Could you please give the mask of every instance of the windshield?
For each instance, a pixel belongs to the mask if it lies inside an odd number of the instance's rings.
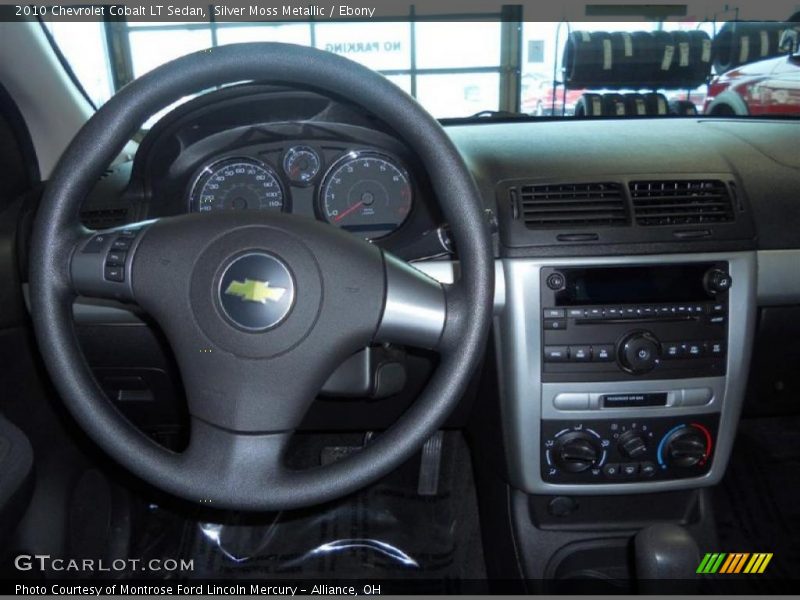
[[[620,21],[525,21],[526,8],[505,5],[497,12],[450,14],[444,12],[420,14],[413,6],[397,20],[322,21],[318,19],[283,21],[225,20],[225,7],[213,5],[189,21],[153,21],[131,15],[121,17],[107,14],[78,22],[42,21],[95,106],[103,104],[118,88],[165,62],[191,52],[237,42],[276,41],[311,46],[342,55],[378,71],[414,97],[436,117],[508,116],[512,113],[543,117],[602,117],[725,114],[747,115],[800,113],[800,87],[798,83],[797,34],[800,24],[788,21],[756,22],[731,22],[666,15]],[[751,92],[754,80],[759,86],[757,95]]]

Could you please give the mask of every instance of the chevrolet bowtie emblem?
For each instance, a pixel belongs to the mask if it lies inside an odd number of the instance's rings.
[[[267,300],[274,302],[279,302],[287,291],[285,288],[277,287],[270,287],[269,282],[254,280],[247,278],[243,282],[236,280],[231,281],[224,294],[238,296],[242,301],[253,302],[258,302],[262,304],[266,304]]]

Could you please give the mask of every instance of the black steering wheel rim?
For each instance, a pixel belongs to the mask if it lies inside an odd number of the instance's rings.
[[[30,277],[32,319],[41,352],[54,384],[76,421],[103,450],[139,477],[175,495],[197,501],[213,496],[213,506],[244,510],[278,510],[315,504],[348,494],[388,473],[410,457],[441,424],[459,401],[482,357],[491,322],[494,287],[494,268],[491,242],[478,189],[460,154],[439,124],[415,101],[389,81],[365,67],[335,55],[305,47],[273,43],[237,44],[188,55],[166,64],[128,85],[96,112],[76,136],[54,169],[37,215],[32,239]],[[222,84],[255,80],[312,88],[332,96],[350,99],[384,120],[425,163],[439,204],[450,226],[459,255],[460,280],[447,290],[447,316],[439,349],[442,358],[430,382],[412,407],[388,430],[376,438],[364,451],[327,467],[291,473],[270,489],[225,477],[217,457],[204,457],[193,463],[184,455],[172,453],[154,443],[124,418],[105,397],[82,356],[73,326],[72,307],[76,292],[71,283],[70,258],[78,241],[86,234],[79,221],[80,206],[105,168],[115,157],[148,116],[183,97]],[[258,436],[238,436],[236,455],[257,461],[258,453],[273,443],[272,439],[250,444]],[[224,435],[216,428],[209,437]]]

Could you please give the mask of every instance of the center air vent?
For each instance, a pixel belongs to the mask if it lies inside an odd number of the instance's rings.
[[[629,185],[636,223],[644,226],[718,223],[733,221],[733,211],[730,193],[724,182],[717,180],[673,180],[671,181],[632,181]]]
[[[628,211],[622,192],[622,186],[617,183],[568,183],[564,184],[549,184],[523,185],[519,187],[519,214],[528,228],[591,226],[605,226],[626,225],[629,221]]]

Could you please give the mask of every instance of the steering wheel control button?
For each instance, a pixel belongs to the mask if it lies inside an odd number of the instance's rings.
[[[253,252],[238,257],[228,265],[219,281],[219,303],[227,319],[237,327],[247,331],[264,331],[275,327],[287,317],[293,306],[295,295],[295,284],[287,266],[280,260],[271,254]]]
[[[124,282],[125,279],[124,274],[124,267],[120,266],[106,266],[104,272],[104,276],[105,280],[113,282]]]
[[[120,235],[114,239],[111,245],[111,250],[124,251],[129,250],[133,242],[134,237]]]
[[[82,251],[84,253],[98,253],[102,252],[111,236],[104,234],[98,234],[91,238],[88,243],[85,244]]]
[[[122,251],[111,251],[107,254],[106,261],[106,266],[120,266],[124,265],[127,253]]]

